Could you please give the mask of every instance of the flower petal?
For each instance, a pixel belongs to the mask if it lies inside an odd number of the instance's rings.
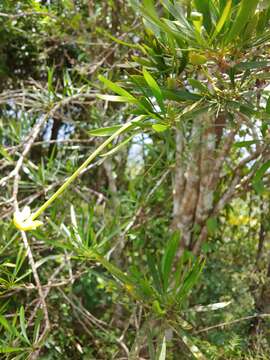
[[[16,211],[14,214],[13,222],[17,229],[24,231],[35,230],[35,229],[44,224],[40,221],[31,219],[31,211],[29,207],[25,207],[22,211]]]
[[[29,206],[25,206],[21,212],[21,216],[23,221],[29,218],[31,214],[31,210]]]

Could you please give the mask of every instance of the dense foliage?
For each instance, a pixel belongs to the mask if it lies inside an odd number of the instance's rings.
[[[3,0],[0,4],[1,41],[0,50],[0,170],[0,359],[151,359],[270,359],[270,229],[269,225],[270,113],[270,5],[268,0],[27,0],[13,1]]]

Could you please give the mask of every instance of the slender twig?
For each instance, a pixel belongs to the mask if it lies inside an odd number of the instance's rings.
[[[270,314],[255,314],[257,315],[253,315],[244,317],[234,320],[227,322],[217,324],[200,330],[194,332],[194,334],[197,334],[213,330],[214,329],[226,326],[229,326],[243,321],[250,320],[256,318],[265,318],[270,317]]]
[[[44,314],[45,324],[44,332],[48,330],[50,328],[50,324],[47,306],[46,303],[44,294],[39,277],[34,259],[28,240],[26,233],[23,231],[21,231],[21,235],[23,240],[24,246],[26,250],[30,266],[31,266],[32,271],[35,281],[40,299]]]

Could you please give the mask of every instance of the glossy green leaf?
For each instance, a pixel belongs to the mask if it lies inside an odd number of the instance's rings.
[[[158,103],[163,113],[165,111],[163,99],[163,95],[161,90],[157,83],[150,73],[144,68],[143,71],[143,75],[152,92]]]
[[[211,40],[212,40],[219,34],[223,27],[230,13],[232,4],[232,0],[227,0],[226,6],[225,6],[222,14],[215,28],[215,30],[212,36],[211,35]]]
[[[111,90],[121,96],[124,97],[128,100],[132,102],[137,102],[136,98],[133,96],[128,92],[124,89],[119,86],[101,75],[100,76],[99,74],[98,79],[102,82]]]

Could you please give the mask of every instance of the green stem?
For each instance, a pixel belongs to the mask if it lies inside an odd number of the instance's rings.
[[[132,120],[124,125],[113,134],[94,151],[78,169],[69,177],[53,195],[31,216],[31,219],[34,220],[42,214],[46,209],[58,196],[62,194],[65,190],[81,173],[103,150],[109,144],[119,135],[130,127],[133,123]]]

